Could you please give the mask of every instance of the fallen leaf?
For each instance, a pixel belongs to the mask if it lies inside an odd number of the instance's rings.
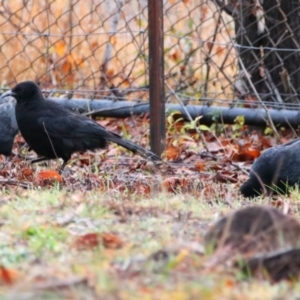
[[[32,180],[33,173],[34,173],[32,169],[30,168],[25,168],[27,167],[23,168],[22,168],[20,173],[18,173],[18,179],[21,180]]]
[[[181,150],[177,147],[175,147],[171,145],[171,146],[166,147],[166,150],[164,152],[164,156],[169,160],[176,160],[180,157],[181,153]]]
[[[260,151],[257,149],[256,149],[249,147],[250,148],[246,148],[244,151],[244,153],[249,155],[250,156],[254,159],[258,158],[260,155]]]
[[[113,234],[107,233],[89,233],[84,235],[77,237],[74,243],[74,247],[79,250],[92,249],[97,247],[102,244],[105,248],[112,249],[117,249],[122,247],[123,243],[119,237]]]
[[[235,286],[235,282],[231,279],[229,278],[225,280],[225,286],[229,288],[234,288]]]
[[[173,193],[181,192],[185,192],[189,191],[192,187],[194,183],[194,181],[192,178],[190,179],[183,177],[168,177],[170,178],[166,178],[162,183],[162,186],[165,191]]]
[[[123,243],[121,239],[117,236],[113,234],[107,233],[102,233],[100,234],[102,241],[102,243],[105,248],[112,249],[117,249],[122,247],[123,245]]]
[[[23,168],[22,171],[21,170],[23,176],[28,176],[33,174],[33,170],[29,168]]]
[[[63,179],[61,175],[55,171],[53,170],[41,170],[37,175],[35,181],[38,185],[43,185],[51,183],[60,182],[62,182]]]
[[[92,249],[99,246],[99,233],[90,233],[77,237],[73,245],[76,249],[81,250],[88,249]]]
[[[206,169],[206,167],[205,162],[201,161],[197,161],[194,166],[193,169],[197,170],[198,171],[205,171]]]
[[[16,281],[19,276],[19,274],[16,270],[10,269],[8,269],[1,265],[0,268],[0,282],[2,282],[7,285],[11,285]]]

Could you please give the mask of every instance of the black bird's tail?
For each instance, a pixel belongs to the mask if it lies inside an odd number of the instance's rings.
[[[143,157],[147,159],[151,159],[153,161],[161,161],[161,158],[155,154],[151,151],[144,148],[128,140],[124,139],[118,135],[111,132],[108,133],[111,133],[104,137],[108,141],[113,142],[133,152],[134,153],[136,153]]]

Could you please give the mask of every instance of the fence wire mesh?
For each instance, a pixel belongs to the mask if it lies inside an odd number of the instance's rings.
[[[164,43],[166,92],[168,101],[177,101],[179,97],[184,103],[218,105],[223,104],[253,106],[259,106],[262,101],[270,106],[281,107],[294,107],[299,101],[300,60],[299,55],[300,34],[299,3],[294,1],[246,0],[164,0]],[[66,0],[62,1],[48,0],[17,0],[15,1],[2,1],[0,12],[0,78],[3,85],[12,85],[17,82],[30,79],[40,82],[42,89],[50,89],[76,97],[85,98],[103,98],[139,100],[148,100],[149,69],[148,64],[148,38],[147,29],[148,21],[147,0]]]

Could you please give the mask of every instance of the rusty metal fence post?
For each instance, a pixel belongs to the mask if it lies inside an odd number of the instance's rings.
[[[164,45],[163,40],[164,36],[163,25],[163,0],[148,0],[148,19],[149,41],[149,86],[150,108],[150,140],[151,150],[155,153],[160,156],[164,150],[165,146],[165,102],[164,79]]]

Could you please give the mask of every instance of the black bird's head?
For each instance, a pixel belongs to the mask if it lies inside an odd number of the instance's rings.
[[[41,91],[39,87],[35,82],[31,81],[25,81],[18,84],[11,90],[3,94],[2,93],[1,99],[5,97],[11,96],[15,98],[17,101],[17,103],[31,102],[35,101],[39,101],[43,100],[43,96]]]

